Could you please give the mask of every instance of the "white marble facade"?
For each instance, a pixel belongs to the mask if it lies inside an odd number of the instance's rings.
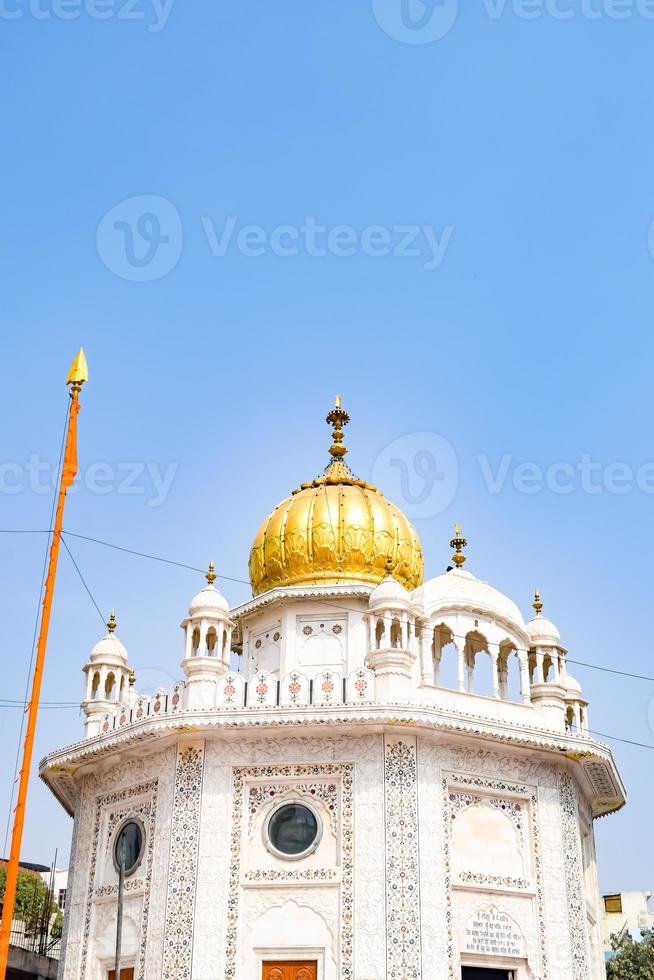
[[[599,980],[603,977],[593,820],[621,807],[625,794],[610,751],[589,733],[587,700],[566,667],[566,649],[536,596],[535,617],[527,624],[514,602],[459,567],[422,584],[422,558],[412,531],[409,552],[398,542],[396,566],[382,552],[364,555],[342,516],[339,540],[353,542],[347,572],[329,573],[324,548],[313,581],[309,555],[302,558],[305,581],[297,582],[298,540],[286,529],[285,568],[264,550],[253,566],[266,587],[245,604],[232,609],[213,584],[213,567],[183,622],[183,679],[155,692],[140,693],[113,622],[84,669],[85,738],[45,758],[40,774],[75,820],[60,980],[106,980],[113,963],[118,895],[113,843],[126,818],[138,818],[146,840],[139,865],[126,881],[122,961],[141,980],[259,980],[266,960],[314,960],[321,980],[460,980],[463,966],[501,969],[514,980]],[[288,802],[308,810],[317,828],[310,848],[291,860],[272,847],[268,821]],[[330,480],[352,490],[350,525],[356,517],[360,493],[378,494],[340,468]],[[321,493],[319,479],[297,494]],[[457,531],[455,561],[459,566],[463,539]]]
[[[128,813],[142,817],[151,842],[138,874],[127,886],[123,941],[124,961],[135,966],[135,976],[206,980],[259,977],[263,959],[286,955],[316,956],[323,979],[459,978],[461,963],[506,966],[519,978],[588,979],[602,976],[598,931],[598,897],[592,848],[584,858],[584,837],[593,832],[581,800],[586,794],[575,763],[527,750],[423,731],[399,724],[382,733],[376,723],[368,734],[275,734],[242,738],[231,732],[165,736],[166,746],[130,747],[120,760],[80,778],[62,980],[103,980],[112,965],[115,924],[116,873],[111,858],[112,833]],[[290,867],[272,858],[260,844],[264,814],[279,798],[312,800],[325,826],[317,852]]]

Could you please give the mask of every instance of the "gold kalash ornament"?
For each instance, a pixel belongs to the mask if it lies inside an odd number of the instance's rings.
[[[312,481],[304,483],[272,511],[262,524],[254,540],[250,555],[249,572],[253,593],[257,595],[279,586],[305,586],[315,584],[362,583],[376,585],[387,576],[389,563],[394,578],[409,591],[418,587],[423,579],[424,566],[421,545],[416,531],[405,515],[374,486],[354,476],[344,459],[348,451],[343,442],[343,430],[350,420],[337,395],[334,407],[325,420],[333,427],[333,441],[329,451],[331,458],[323,473]]]

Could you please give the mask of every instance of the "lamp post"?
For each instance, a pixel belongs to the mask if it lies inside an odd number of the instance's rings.
[[[117,841],[116,850],[116,859],[118,866],[118,886],[117,919],[115,961],[114,976],[116,980],[120,980],[123,910],[125,868],[126,846],[126,840],[124,835],[120,835]]]

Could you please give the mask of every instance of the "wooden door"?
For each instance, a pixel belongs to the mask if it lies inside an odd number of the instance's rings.
[[[317,963],[314,961],[271,961],[263,963],[263,980],[317,980]]]
[[[131,967],[127,968],[121,968],[120,973],[120,980],[134,980],[134,968]],[[108,974],[108,980],[115,980],[115,970],[111,970]]]

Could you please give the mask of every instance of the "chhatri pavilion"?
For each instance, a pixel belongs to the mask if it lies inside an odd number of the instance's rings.
[[[120,856],[122,868],[121,980],[476,980],[599,980],[604,977],[593,822],[624,804],[624,789],[610,750],[589,733],[588,702],[567,667],[564,642],[536,596],[528,623],[514,602],[465,568],[465,541],[458,528],[452,540],[452,566],[425,582],[421,542],[409,519],[375,487],[354,475],[345,461],[344,428],[350,419],[339,402],[326,418],[334,430],[327,467],[271,510],[254,537],[249,559],[252,599],[233,608],[217,588],[213,565],[181,623],[181,678],[168,689],[143,694],[113,619],[84,666],[84,738],[45,757],[40,774],[75,821],[60,980],[108,980],[115,964]]]

